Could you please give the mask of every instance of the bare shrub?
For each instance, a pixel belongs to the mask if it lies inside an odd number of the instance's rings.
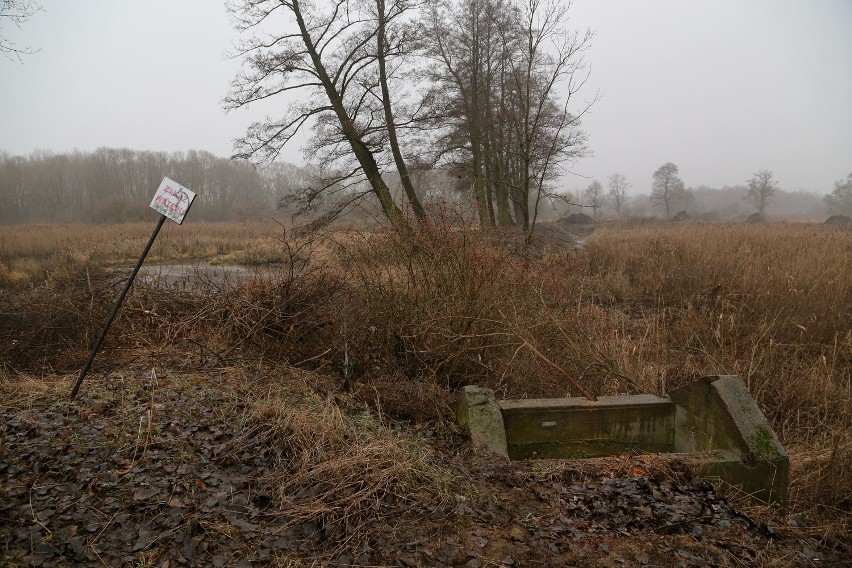
[[[584,291],[583,270],[573,259],[562,254],[533,257],[518,254],[505,240],[498,244],[489,234],[440,221],[419,226],[412,237],[390,232],[363,238],[341,251],[360,302],[345,312],[350,355],[359,376],[399,373],[410,381],[423,381],[452,388],[471,383],[490,386],[505,396],[536,396],[589,395],[630,390],[610,356],[595,347],[594,334],[609,332],[606,312],[585,306],[580,300]]]
[[[7,287],[0,290],[0,358],[4,365],[20,370],[43,367],[62,368],[77,361],[79,347],[89,339],[89,330],[105,317],[108,304],[104,302],[112,285],[102,268],[79,260],[69,255],[60,255],[41,266],[47,278],[37,287]]]

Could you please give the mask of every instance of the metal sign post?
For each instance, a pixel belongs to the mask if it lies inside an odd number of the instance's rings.
[[[161,214],[157,224],[149,240],[106,322],[103,331],[94,346],[86,363],[82,369],[75,385],[70,394],[71,399],[75,398],[86,375],[90,369],[111,325],[117,314],[159,232],[167,218],[181,225],[195,197],[195,193],[187,189],[168,178],[164,178],[153,199],[150,206]]]

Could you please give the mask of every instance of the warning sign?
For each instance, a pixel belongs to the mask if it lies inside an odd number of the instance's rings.
[[[152,208],[178,224],[182,224],[183,220],[191,205],[196,195],[195,193],[168,178],[164,178],[156,192],[150,206]]]

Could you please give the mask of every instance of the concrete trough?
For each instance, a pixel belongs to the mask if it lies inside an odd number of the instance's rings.
[[[720,481],[744,491],[759,501],[784,504],[787,497],[789,463],[786,453],[739,376],[709,376],[674,391],[663,397],[640,395],[601,397],[596,401],[580,398],[496,400],[491,390],[473,386],[464,387],[457,410],[460,423],[468,428],[475,449],[516,460],[539,459],[582,459],[630,453],[654,453],[677,454],[691,464],[693,470],[711,481]]]

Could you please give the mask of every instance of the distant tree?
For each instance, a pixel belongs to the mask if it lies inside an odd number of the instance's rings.
[[[835,182],[835,186],[833,192],[825,197],[824,201],[830,213],[848,215],[852,216],[852,173],[850,173],[845,180],[839,180]]]
[[[685,188],[683,182],[678,175],[679,171],[677,166],[673,163],[667,162],[653,173],[652,192],[650,198],[651,202],[658,208],[663,208],[666,218],[671,217],[671,209],[675,203],[683,198],[685,194]]]
[[[198,194],[198,199],[193,207],[192,219],[213,221],[251,218],[264,215],[274,208],[276,198],[300,185],[307,173],[293,167],[286,171],[288,185],[278,187],[275,169],[259,170],[245,161],[221,158],[204,151],[193,151],[172,153],[130,150],[121,148],[100,148],[93,152],[78,152],[59,154],[43,151],[36,151],[27,156],[0,155],[0,223],[49,222],[120,222],[146,219],[152,212],[148,206],[152,192],[165,176],[178,180]]]
[[[600,216],[600,212],[604,204],[605,198],[605,192],[602,185],[599,181],[595,180],[590,183],[583,193],[583,198],[582,200],[585,205],[592,208],[593,214],[596,220]]]
[[[748,193],[745,199],[753,203],[757,209],[759,214],[763,216],[767,206],[770,202],[777,189],[778,181],[774,179],[773,173],[767,169],[760,169],[748,182]]]
[[[2,28],[5,23],[10,22],[19,28],[35,14],[42,10],[41,6],[33,0],[0,0],[0,53],[7,57],[8,59],[21,61],[21,56],[34,53],[38,51],[28,47],[19,47],[2,33]]]
[[[608,178],[608,183],[609,187],[607,197],[618,215],[620,216],[627,199],[627,191],[631,186],[624,175],[615,173]]]

